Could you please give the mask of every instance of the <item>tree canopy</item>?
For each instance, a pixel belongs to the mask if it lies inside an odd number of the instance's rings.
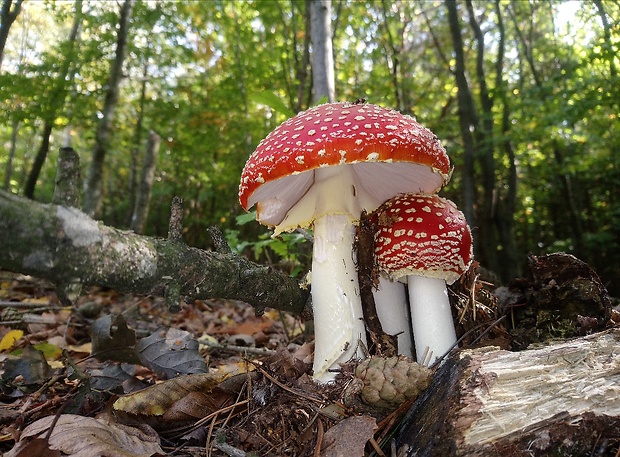
[[[454,165],[453,179],[442,193],[462,208],[474,230],[477,260],[505,282],[522,273],[527,251],[537,254],[561,250],[572,253],[595,267],[612,293],[619,294],[620,260],[620,106],[619,78],[620,4],[612,0],[586,2],[533,0],[457,1],[333,0],[331,11],[336,100],[361,99],[413,115],[442,140]],[[275,0],[187,2],[135,0],[130,16],[116,103],[103,166],[101,218],[106,224],[129,228],[149,131],[155,132],[161,140],[146,234],[164,236],[167,230],[169,201],[178,194],[186,201],[185,240],[202,248],[210,243],[206,228],[217,224],[242,246],[256,246],[265,229],[245,221],[236,196],[241,169],[258,142],[287,117],[314,104],[311,62],[310,1]],[[69,144],[81,154],[84,177],[90,165],[106,103],[123,15],[122,2],[3,1],[1,31],[9,33],[0,58],[0,172],[5,189],[22,195],[34,175],[33,198],[49,202],[53,189],[57,149]],[[273,260],[304,244],[300,237],[275,251],[255,250]],[[47,131],[51,143],[38,172],[32,174]]]

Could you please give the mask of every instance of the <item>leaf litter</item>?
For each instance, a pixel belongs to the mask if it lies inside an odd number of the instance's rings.
[[[310,376],[313,347],[304,326],[293,316],[271,310],[257,317],[252,308],[242,303],[221,300],[199,301],[183,306],[180,313],[170,314],[160,298],[117,294],[113,291],[94,288],[78,300],[74,310],[60,306],[51,285],[33,278],[3,272],[3,297],[16,303],[36,301],[48,321],[20,320],[24,313],[12,316],[20,324],[0,325],[0,337],[8,335],[0,357],[2,363],[0,419],[0,449],[12,457],[39,456],[128,455],[226,456],[231,455],[297,456],[342,455],[340,449],[348,449],[346,455],[362,455],[377,428],[375,417],[346,400],[345,386],[353,379],[354,366],[345,370],[348,381],[330,387],[315,385]],[[328,432],[336,424],[341,424],[338,433]],[[45,344],[54,350],[35,349]]]
[[[417,395],[427,385],[432,372],[419,369],[400,358],[366,359],[365,363],[344,365],[336,385],[317,385],[310,377],[313,349],[311,338],[297,318],[274,310],[257,317],[252,308],[240,302],[218,300],[198,301],[183,306],[178,314],[169,312],[162,298],[119,294],[110,290],[94,288],[79,299],[74,308],[61,307],[51,284],[31,277],[0,272],[0,299],[3,304],[0,325],[0,451],[12,457],[155,455],[188,456],[389,456],[391,437]],[[489,282],[480,280],[477,263],[450,290],[462,346],[492,344],[517,350],[531,334],[539,338],[548,327],[550,337],[557,337],[558,327],[566,334],[580,334],[620,323],[620,312],[610,307],[608,296],[589,267],[568,255],[550,255],[532,259],[532,275],[497,289]],[[599,304],[589,316],[571,312],[592,302]],[[569,308],[549,311],[548,303],[559,303],[556,296],[573,305]],[[416,378],[414,386],[400,380]]]

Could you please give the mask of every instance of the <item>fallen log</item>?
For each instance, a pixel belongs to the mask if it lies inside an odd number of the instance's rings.
[[[297,281],[274,269],[254,263],[225,249],[209,251],[188,246],[176,235],[163,239],[140,235],[106,226],[73,207],[35,202],[0,190],[0,269],[32,275],[49,280],[60,286],[75,284],[105,286],[124,292],[169,296],[173,305],[183,296],[188,303],[195,299],[219,298],[240,300],[254,306],[260,313],[266,306],[298,314],[304,309],[307,293],[301,290]]]
[[[489,347],[460,351],[451,355],[438,369],[430,386],[415,403],[403,422],[396,442],[399,456],[442,456],[566,456],[619,455],[620,450],[620,329],[617,328],[580,338],[560,342],[519,352],[512,352]]]

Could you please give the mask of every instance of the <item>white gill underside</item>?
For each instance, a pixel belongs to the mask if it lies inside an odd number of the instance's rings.
[[[371,212],[382,203],[400,193],[413,192],[431,193],[439,189],[443,183],[441,175],[432,171],[429,167],[411,163],[365,162],[321,168],[287,176],[264,184],[255,191],[247,201],[250,206],[257,204],[259,222],[276,227],[276,233],[293,230],[299,226],[304,227],[309,226],[316,217],[324,212],[319,203],[327,202],[333,212],[343,213],[348,210],[354,219],[358,219],[362,209]],[[293,214],[286,215],[290,207],[294,207]],[[325,183],[321,182],[332,179],[336,182]],[[322,190],[315,189],[319,183]],[[327,183],[327,192],[323,191]],[[304,200],[301,208],[299,203]],[[345,208],[337,207],[344,204]]]
[[[347,215],[327,215],[316,219],[314,226],[314,239],[312,269],[312,298],[315,328],[314,379],[320,382],[328,382],[333,380],[336,373],[328,371],[337,368],[339,363],[347,361],[353,357],[361,357],[360,342],[366,344],[364,323],[356,269],[352,247],[355,235],[355,228]]]
[[[408,275],[408,284],[411,316],[417,362],[421,364],[428,365],[448,352],[456,342],[456,335],[445,281],[443,279],[426,277],[418,275]]]

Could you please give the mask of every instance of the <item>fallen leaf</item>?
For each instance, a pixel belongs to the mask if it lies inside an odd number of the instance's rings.
[[[23,336],[24,332],[21,330],[10,330],[7,334],[6,333],[0,342],[0,352],[6,351],[12,348],[19,339]]]
[[[218,384],[227,378],[228,374],[218,374],[205,373],[201,374],[193,374],[182,376],[157,384],[148,387],[140,391],[119,397],[113,404],[114,410],[136,415],[161,416],[174,409],[176,403],[182,402],[175,408],[180,411],[185,410],[184,414],[201,417],[202,412],[188,412],[188,406],[184,399],[193,393],[199,393],[208,396]],[[203,397],[201,402],[197,405],[197,409],[211,408],[215,407],[214,403]],[[202,396],[193,396],[194,402]]]
[[[152,457],[165,455],[159,444],[157,434],[149,435],[141,430],[115,423],[107,418],[93,418],[69,414],[60,415],[48,439],[50,450],[57,451],[68,457],[90,457],[95,456],[118,457]],[[23,450],[32,443],[32,438],[44,435],[50,427],[55,418],[54,416],[49,416],[35,422],[24,429],[19,442],[5,457],[26,457]],[[59,454],[42,454],[47,457]],[[35,453],[28,456],[40,455]]]
[[[321,451],[321,457],[363,457],[365,444],[373,437],[376,421],[373,417],[367,416],[352,416],[341,421],[327,431],[324,436],[323,445]]]
[[[170,379],[182,374],[207,373],[207,366],[199,351],[199,345],[195,338],[188,332],[172,328],[167,330],[163,329],[158,330],[148,337],[141,339],[135,347],[141,364],[154,371],[158,376]]]
[[[122,315],[118,315],[113,322],[111,315],[107,315],[96,320],[92,325],[92,344],[93,356],[101,361],[110,360],[139,364],[140,362],[135,351],[135,346],[137,341],[136,336],[134,331],[128,327]]]
[[[61,457],[60,451],[50,449],[47,439],[27,437],[26,439],[19,442],[23,444],[14,455],[13,453],[18,446],[15,447],[12,453],[7,454],[7,457],[11,456],[16,457]]]
[[[18,358],[7,359],[3,365],[4,372],[2,376],[2,380],[17,385],[35,385],[43,382],[51,375],[51,368],[47,363],[43,354],[39,351],[31,346],[26,346]]]

